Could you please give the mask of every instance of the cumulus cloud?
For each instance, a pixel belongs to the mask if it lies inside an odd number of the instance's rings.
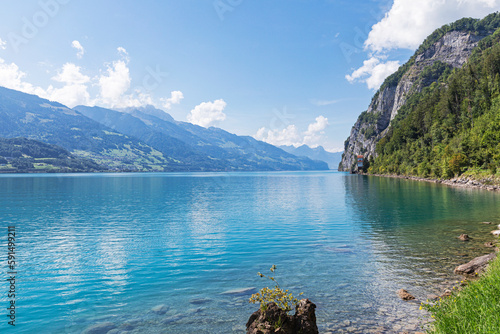
[[[365,43],[365,47],[374,52],[379,52],[398,48],[415,49],[419,46],[428,35],[441,26],[457,20],[463,17],[481,18],[496,10],[500,10],[500,0],[422,0],[418,1],[410,0],[394,0],[393,6],[381,21],[375,24],[372,28]]]
[[[160,103],[169,107],[173,104],[178,104],[183,98],[182,92],[174,90],[169,98],[155,100],[151,94],[142,86],[132,89],[131,85],[132,81],[128,64],[129,60],[127,52],[123,47],[117,49],[122,59],[116,60],[109,64],[104,64],[105,68],[99,75],[92,77],[86,75],[81,67],[71,63],[65,63],[51,79],[54,83],[46,88],[38,87],[26,81],[27,75],[14,63],[8,63],[0,57],[0,85],[12,89],[35,95],[73,107],[80,104],[89,105],[98,105],[109,108],[139,107],[147,105],[154,105],[159,107]],[[92,97],[89,91],[92,86],[98,87]],[[222,119],[220,114],[211,115],[215,121]]]
[[[283,129],[276,129],[274,130],[263,127],[259,129],[254,137],[255,139],[263,141],[273,145],[279,146],[284,145],[290,146],[291,145],[297,147],[305,144],[313,148],[319,146],[321,141],[323,140],[324,131],[328,125],[328,119],[323,116],[318,116],[314,123],[309,124],[307,131],[301,133],[295,125],[289,125]]]
[[[1,39],[0,40],[0,49],[6,49],[6,42]]]
[[[162,101],[164,109],[171,109],[173,103],[174,104],[180,104],[181,101],[184,97],[182,92],[180,91],[172,91],[171,93],[171,97],[169,98],[165,98],[159,99]]]
[[[63,65],[61,72],[60,70],[57,75],[52,78],[54,80],[58,82],[70,84],[84,84],[90,82],[90,77],[87,76],[81,73],[81,67],[77,66],[72,63],[67,63]]]
[[[71,63],[65,63],[59,73],[51,79],[64,84],[63,88],[55,88],[51,86],[47,89],[47,95],[51,100],[60,102],[70,107],[73,107],[80,104],[87,105],[92,104],[90,100],[90,96],[87,85],[91,80],[89,76],[85,75],[81,72],[81,67]]]
[[[29,94],[44,95],[46,94],[44,90],[38,87],[36,87],[30,83],[25,81],[26,73],[20,70],[18,66],[14,63],[7,64],[4,59],[0,58],[0,86],[24,92]]]
[[[79,41],[75,40],[72,43],[72,47],[76,49],[77,51],[77,58],[80,59],[82,58],[85,52],[84,48],[83,47],[80,43]]]
[[[375,57],[371,57],[371,58],[363,62],[363,66],[357,69],[350,75],[345,76],[347,80],[351,83],[358,81],[365,82],[369,89],[378,89],[385,79],[388,76],[393,73],[398,69],[400,65],[399,61],[392,61],[382,62],[379,58]]]
[[[345,77],[350,82],[365,82],[370,89],[377,89],[388,75],[396,71],[400,63],[396,61],[386,61],[388,52],[395,49],[406,49],[415,50],[424,40],[430,34],[436,29],[444,25],[465,17],[481,18],[496,10],[500,10],[500,0],[422,0],[418,1],[410,0],[394,0],[392,7],[379,22],[372,26],[367,39],[364,43],[365,51],[369,52],[369,58],[365,60],[362,66]]]
[[[130,71],[125,61],[121,60],[117,60],[112,63],[112,65],[108,66],[107,71],[98,78],[98,85],[100,89],[100,98],[101,102],[112,107],[125,107],[129,106],[125,104],[124,94],[129,90],[131,83]]]
[[[206,127],[212,126],[226,119],[226,115],[223,111],[227,104],[222,98],[213,102],[204,102],[197,106],[192,110],[190,112],[187,117],[188,121],[194,124]]]

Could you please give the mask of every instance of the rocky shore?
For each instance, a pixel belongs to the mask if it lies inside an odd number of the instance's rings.
[[[424,178],[412,176],[408,176],[391,174],[371,174],[359,173],[360,175],[375,176],[391,178],[396,178],[427,182],[441,184],[449,186],[465,188],[471,188],[482,189],[492,191],[500,191],[500,184],[494,184],[495,180],[491,179],[478,180],[471,178],[465,177],[461,177],[450,179],[438,179]]]

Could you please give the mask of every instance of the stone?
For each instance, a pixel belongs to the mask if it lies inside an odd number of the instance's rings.
[[[246,295],[251,294],[256,291],[256,288],[254,287],[250,287],[252,288],[244,288],[228,290],[221,293],[223,295]]]
[[[482,224],[492,225],[491,224],[493,223],[489,222],[482,222]]]
[[[493,230],[495,231],[491,231],[491,235],[492,234],[496,236],[500,236],[500,230]]]
[[[406,301],[413,300],[416,298],[407,291],[403,289],[401,289],[397,291],[397,294],[401,299]]]
[[[452,293],[451,290],[445,290],[445,291],[441,296],[441,298],[445,298],[451,296]]]
[[[431,294],[427,296],[427,299],[431,300],[435,300],[439,299],[439,296],[434,294]]]
[[[307,299],[302,299],[298,304],[294,315],[292,316],[288,315],[285,311],[280,309],[274,302],[268,303],[265,310],[260,309],[251,315],[246,325],[247,330],[247,334],[304,334],[317,334],[319,333],[316,322],[315,310],[316,305]]]
[[[487,242],[483,245],[486,247],[491,248],[495,247],[495,243],[491,242]]]
[[[467,276],[475,276],[481,272],[485,269],[488,263],[496,257],[496,253],[492,253],[482,256],[478,257],[474,259],[466,264],[461,265],[455,268],[454,273],[457,274]]]
[[[463,241],[469,241],[470,239],[470,237],[466,234],[461,234],[458,238]]]
[[[115,324],[110,322],[106,322],[104,323],[96,324],[89,327],[85,329],[82,333],[83,334],[106,334],[110,331],[116,328]]]
[[[154,313],[161,315],[166,314],[169,309],[169,307],[163,304],[159,305],[158,305],[152,308],[151,311]]]

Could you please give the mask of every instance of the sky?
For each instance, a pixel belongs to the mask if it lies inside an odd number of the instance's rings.
[[[0,0],[0,85],[59,102],[71,107],[78,105],[98,106],[115,109],[152,105],[169,113],[177,120],[186,121],[206,127],[215,126],[239,135],[248,135],[275,145],[320,145],[332,152],[343,150],[343,144],[359,114],[367,109],[373,95],[386,77],[407,61],[425,38],[437,28],[463,17],[481,18],[500,9],[500,0],[218,0],[106,0],[30,0],[16,1]]]

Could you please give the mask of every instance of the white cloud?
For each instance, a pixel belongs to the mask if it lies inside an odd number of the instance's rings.
[[[324,131],[328,125],[328,119],[323,116],[318,116],[314,123],[309,124],[307,131],[301,133],[295,125],[288,125],[286,128],[282,129],[271,130],[264,127],[259,129],[254,137],[255,139],[263,141],[276,146],[286,145],[290,146],[291,145],[297,147],[305,144],[313,148],[319,146],[324,138]]]
[[[218,123],[225,120],[226,115],[223,111],[227,105],[225,101],[221,99],[210,102],[204,102],[194,108],[187,117],[188,121],[195,124],[205,127],[209,127]]]
[[[90,81],[89,77],[81,73],[81,67],[77,66],[72,63],[67,63],[63,65],[62,70],[55,76],[52,79],[59,82],[70,84],[84,84]]]
[[[118,47],[117,50],[121,56],[122,55],[124,57],[128,57],[128,53],[125,48],[121,47]]]
[[[85,52],[84,48],[83,47],[80,43],[79,41],[75,40],[72,43],[72,47],[76,49],[77,51],[77,58],[80,59],[82,58]]]
[[[6,63],[4,59],[0,58],[0,85],[12,89],[35,95],[73,107],[80,104],[89,105],[99,105],[103,107],[114,108],[139,107],[147,105],[153,105],[157,106],[160,101],[164,104],[178,104],[184,98],[181,91],[173,91],[170,98],[156,100],[142,87],[131,89],[131,78],[128,64],[129,60],[126,50],[120,46],[117,50],[123,58],[106,65],[108,67],[101,74],[94,77],[90,77],[84,73],[82,68],[72,63],[66,63],[61,68],[51,79],[57,83],[46,88],[37,87],[25,80],[27,76],[15,63]],[[89,90],[92,85],[98,87],[98,93],[92,96]],[[221,116],[216,114],[214,121]]]
[[[482,18],[492,12],[500,9],[500,0],[421,0],[417,1],[413,0],[394,0],[393,6],[381,21],[375,24],[369,34],[368,38],[365,42],[365,47],[372,52],[380,52],[399,48],[416,49],[430,33],[441,26],[455,21],[464,17]]]
[[[358,81],[365,82],[369,89],[378,89],[385,79],[388,76],[393,73],[398,69],[400,65],[399,61],[392,61],[382,62],[379,58],[375,57],[371,57],[371,58],[363,62],[363,66],[357,69],[350,75],[346,75],[346,79],[351,83]]]
[[[351,83],[356,81],[365,82],[370,89],[377,89],[383,82],[387,76],[396,71],[399,65],[399,61],[385,61],[388,52],[395,49],[408,49],[415,50],[435,29],[464,17],[482,18],[492,12],[500,10],[500,0],[394,0],[392,7],[385,15],[383,19],[373,26],[364,44],[365,50],[370,53],[369,59],[365,60],[362,66],[345,77]]]
[[[6,42],[1,39],[0,40],[0,49],[6,49]]]
[[[306,135],[309,135],[321,132],[329,125],[328,123],[328,119],[321,115],[316,118],[316,122],[311,124],[309,124],[308,129],[306,132]]]
[[[164,109],[171,109],[173,103],[174,104],[180,104],[181,101],[184,97],[182,92],[180,91],[172,91],[171,93],[171,97],[169,98],[165,98],[159,99],[162,101]]]
[[[111,66],[108,66],[106,73],[101,75],[98,79],[98,85],[100,88],[100,101],[106,105],[113,107],[128,107],[124,94],[129,90],[131,83],[130,71],[124,60],[118,60],[113,62]]]
[[[82,104],[83,105],[88,105],[92,104],[87,84],[91,81],[89,77],[81,73],[81,68],[71,63],[65,63],[59,73],[51,79],[53,80],[65,84],[62,88],[55,88],[51,86],[47,89],[46,97],[53,101],[57,101],[70,107]]]
[[[7,64],[4,59],[0,58],[0,86],[24,92],[29,94],[44,95],[46,94],[44,90],[29,83],[24,80],[26,73],[21,71],[15,63]]]

